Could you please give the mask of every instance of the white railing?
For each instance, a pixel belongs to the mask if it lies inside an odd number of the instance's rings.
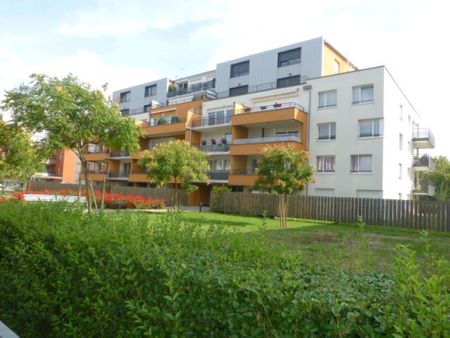
[[[301,138],[297,136],[278,136],[274,137],[269,137],[255,138],[237,139],[233,141],[233,144],[251,144],[262,143],[283,142],[301,142]]]

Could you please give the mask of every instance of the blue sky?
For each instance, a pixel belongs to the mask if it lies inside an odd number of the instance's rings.
[[[447,95],[450,72],[448,65],[449,47],[446,34],[450,29],[446,1],[388,0],[369,1],[359,0],[323,0],[315,2],[300,0],[255,1],[237,0],[180,1],[121,0],[61,1],[1,0],[0,5],[0,99],[4,90],[26,81],[29,74],[36,72],[59,76],[71,72],[97,87],[108,82],[110,91],[162,77],[174,78],[212,69],[218,62],[316,37],[323,36],[360,68],[382,65],[386,65],[424,119],[424,123],[435,131],[438,146],[434,152],[450,155],[450,140],[448,131],[450,108],[442,102]]]

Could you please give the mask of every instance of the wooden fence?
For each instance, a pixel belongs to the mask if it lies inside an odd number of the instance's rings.
[[[173,189],[165,188],[134,187],[123,186],[115,185],[107,185],[105,190],[107,192],[124,194],[129,195],[140,196],[153,197],[157,199],[163,199],[170,205],[172,204],[173,194]],[[63,184],[51,182],[39,181],[31,181],[29,189],[37,191],[41,190],[45,190],[58,191],[64,189],[78,191],[78,184]],[[179,199],[181,205],[188,205],[188,194],[183,190],[179,190]],[[96,190],[101,190],[101,188],[97,188]],[[84,188],[84,185],[81,187]]]
[[[366,224],[409,228],[416,229],[426,229],[438,231],[450,231],[450,202],[420,201],[356,198],[305,196],[288,196],[288,217],[328,221],[340,223],[355,223],[358,216],[362,216]],[[278,215],[278,196],[265,194],[257,194],[237,192],[226,192],[215,198],[211,198],[211,210],[246,215],[261,215],[265,209],[268,216],[273,217]]]

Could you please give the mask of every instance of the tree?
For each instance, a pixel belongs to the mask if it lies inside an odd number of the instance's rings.
[[[88,200],[88,209],[91,210],[91,201],[92,197],[89,191],[89,174],[85,157],[85,151],[90,143],[100,143],[112,147],[134,152],[139,149],[138,139],[141,131],[132,118],[123,118],[115,105],[110,100],[106,100],[101,91],[91,89],[90,85],[82,82],[71,74],[61,79],[38,74],[32,74],[30,83],[6,92],[2,107],[3,110],[11,110],[13,114],[13,121],[18,127],[23,128],[30,133],[43,133],[43,140],[53,152],[60,147],[73,150],[79,158],[85,182]]]
[[[444,201],[450,200],[450,162],[447,157],[443,156],[439,156],[433,159],[436,165],[435,171],[425,174],[425,178],[429,180],[435,188],[435,195],[436,199]]]
[[[313,181],[313,168],[308,164],[309,157],[309,153],[305,151],[300,151],[292,146],[283,146],[281,147],[266,147],[263,151],[262,159],[258,163],[258,170],[257,172],[258,178],[255,184],[255,187],[267,192],[279,195],[279,207],[280,227],[287,228],[287,216],[288,212],[287,195],[291,194],[296,190],[301,191],[307,183]]]
[[[29,134],[20,128],[13,124],[7,124],[0,120],[0,179],[10,179],[19,181],[25,183],[38,171],[43,169],[44,165],[44,161],[47,157],[47,153],[45,151],[45,147],[41,147],[41,144],[37,142],[33,142]]]
[[[176,140],[169,143],[163,144],[145,153],[139,164],[147,168],[149,178],[161,186],[168,183],[172,183],[174,187],[174,209],[179,209],[178,187],[179,185],[188,192],[195,192],[198,188],[194,183],[208,182],[209,178],[208,174],[209,170],[207,159],[207,155],[196,148],[191,146],[188,142],[180,140]]]

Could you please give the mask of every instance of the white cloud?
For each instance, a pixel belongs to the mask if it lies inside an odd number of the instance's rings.
[[[125,2],[117,0],[98,0],[96,6],[94,4],[91,9],[76,12],[68,21],[57,29],[57,32],[64,35],[85,37],[86,38],[97,38],[103,36],[111,35],[115,36],[141,32],[147,29],[152,29],[167,30],[186,23],[206,20],[219,19],[224,0],[211,0],[206,4],[199,6],[193,6],[191,1],[181,0],[161,1],[130,0]]]

